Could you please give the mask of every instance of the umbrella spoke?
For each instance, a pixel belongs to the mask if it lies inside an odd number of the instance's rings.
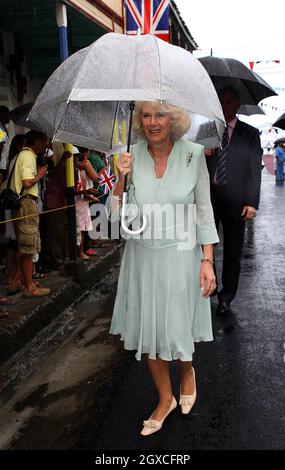
[[[131,135],[132,109],[128,104],[135,101],[160,101],[176,106],[203,117],[214,124],[215,138],[221,140],[224,128],[224,115],[215,88],[208,74],[199,61],[188,51],[165,42],[152,35],[146,35],[132,37],[115,33],[107,33],[88,47],[73,54],[58,67],[47,81],[35,103],[30,114],[30,119],[42,128],[55,139],[109,153],[114,153],[127,144],[128,148],[133,140]],[[207,135],[208,142],[211,136],[208,128]],[[126,129],[129,120],[128,138]],[[145,227],[145,221],[140,231]]]

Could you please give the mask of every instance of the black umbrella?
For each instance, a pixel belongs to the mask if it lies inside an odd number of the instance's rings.
[[[265,112],[257,105],[246,105],[242,104],[239,108],[237,112],[237,114],[241,114],[244,115],[249,116],[257,114],[265,115]]]
[[[280,138],[275,141],[274,144],[275,148],[278,144],[282,143],[285,143],[285,137],[281,138]]]
[[[273,124],[273,126],[277,127],[281,129],[285,130],[285,113],[283,113]]]
[[[9,115],[11,120],[18,126],[26,127],[26,128],[37,131],[42,132],[42,129],[34,123],[28,119],[28,116],[34,104],[34,102],[30,102],[23,105],[17,107],[10,111]]]
[[[218,93],[225,87],[231,86],[238,90],[241,104],[250,105],[256,105],[263,99],[277,94],[259,75],[253,72],[241,62],[237,60],[229,58],[222,58],[210,56],[199,58],[200,61],[207,71]]]

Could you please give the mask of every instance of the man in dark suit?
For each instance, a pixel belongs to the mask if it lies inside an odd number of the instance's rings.
[[[222,156],[221,150],[205,152],[211,185],[211,197],[217,230],[221,222],[223,230],[223,256],[222,287],[217,294],[219,303],[216,314],[226,318],[230,313],[230,305],[236,294],[238,287],[242,246],[245,227],[245,222],[255,217],[259,202],[261,178],[262,161],[261,157],[263,152],[260,143],[259,133],[257,129],[237,119],[236,114],[240,104],[238,92],[233,87],[227,87],[222,90],[219,96],[227,125],[227,142],[224,147]],[[221,159],[224,159],[221,169]]]

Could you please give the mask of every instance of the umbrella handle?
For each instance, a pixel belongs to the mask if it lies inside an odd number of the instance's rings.
[[[133,113],[135,106],[135,101],[130,101],[129,106],[130,111],[129,120],[128,134],[127,145],[127,152],[129,153],[130,151],[131,141],[132,127]],[[124,192],[128,191],[127,190],[127,185],[128,177],[126,174],[124,181]]]
[[[138,235],[144,231],[147,225],[147,219],[146,215],[143,215],[143,221],[142,226],[140,229],[136,230],[130,230],[127,226],[125,221],[126,217],[127,194],[127,192],[124,192],[122,196],[122,204],[121,221],[121,225],[123,229],[127,234],[132,235]]]
[[[143,217],[143,221],[142,226],[140,229],[136,230],[130,230],[127,226],[125,222],[126,215],[127,195],[127,176],[126,174],[124,181],[124,191],[122,197],[122,206],[121,221],[121,225],[126,234],[133,235],[138,235],[144,231],[147,225],[147,218],[144,214]],[[135,105],[135,101],[131,101],[129,105],[130,111],[129,122],[128,137],[127,148],[127,152],[131,151],[130,150],[131,138],[132,120],[133,118],[133,113]]]

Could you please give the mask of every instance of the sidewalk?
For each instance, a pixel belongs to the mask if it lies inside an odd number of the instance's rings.
[[[275,173],[275,159],[274,155],[272,155],[265,154],[262,158],[266,168],[270,175],[274,175]]]
[[[9,315],[0,319],[0,364],[18,350],[35,336],[38,332],[52,321],[61,311],[69,306],[95,283],[99,280],[119,261],[121,244],[114,241],[108,241],[106,247],[96,248],[98,255],[87,261],[79,263],[79,273],[76,279],[62,271],[53,271],[45,276],[41,283],[42,287],[49,287],[52,293],[46,297],[29,299],[23,298],[22,293],[9,297],[16,302],[7,308]],[[0,279],[0,292],[4,296],[7,286],[7,278]]]

